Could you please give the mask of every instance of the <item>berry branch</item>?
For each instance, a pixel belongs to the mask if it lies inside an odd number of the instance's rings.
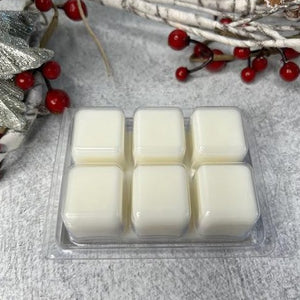
[[[272,5],[263,3],[259,0],[238,1],[232,0],[217,0],[201,1],[179,0],[91,0],[106,6],[110,6],[129,11],[146,18],[152,20],[165,23],[200,37],[235,47],[252,47],[269,48],[273,47],[278,48],[288,47],[300,50],[300,41],[299,37],[290,38],[286,30],[290,31],[295,29],[295,25],[290,24],[300,19],[299,6],[300,0],[281,0],[280,4]],[[234,21],[227,24],[222,24],[214,19],[215,16],[222,17],[226,13]],[[280,25],[276,25],[275,19],[282,21]],[[293,15],[291,13],[296,7],[296,11]]]
[[[281,78],[286,81],[293,81],[298,78],[300,71],[298,66],[295,62],[288,61],[296,58],[300,55],[297,51],[291,48],[262,48],[250,51],[252,50],[247,47],[235,47],[233,50],[233,54],[224,54],[220,49],[209,49],[209,41],[200,42],[190,38],[186,32],[177,28],[169,34],[168,41],[168,45],[174,50],[181,50],[189,46],[191,42],[195,44],[192,55],[190,57],[190,62],[201,62],[200,66],[190,69],[183,67],[178,68],[175,73],[175,77],[180,81],[186,81],[191,73],[193,73],[204,68],[212,72],[219,72],[225,67],[228,62],[232,62],[236,60],[247,60],[247,66],[242,70],[240,75],[243,82],[250,83],[254,81],[257,73],[264,71],[268,65],[267,57],[272,55],[281,54],[283,65],[279,72]],[[233,21],[228,17],[220,20],[220,23],[227,24]]]
[[[40,48],[45,48],[47,44],[54,32],[58,25],[58,10],[55,4],[52,5],[52,6],[54,10],[54,14],[51,21],[42,38],[40,42]]]
[[[55,80],[60,76],[61,68],[58,62],[54,61],[48,61],[41,67],[35,70],[31,70],[20,73],[15,76],[15,85],[24,91],[31,89],[35,83],[35,77],[33,73],[40,72],[46,84],[48,91],[45,100],[45,105],[48,110],[53,113],[62,113],[65,108],[70,106],[70,99],[67,93],[63,90],[53,89],[49,80]],[[34,3],[36,7],[42,14],[52,9],[54,11],[52,19],[43,36],[40,42],[40,48],[45,48],[49,40],[52,36],[58,24],[59,15],[57,6],[50,0],[37,0],[28,2],[25,6],[26,10]],[[69,0],[63,5],[66,15],[71,19],[77,21],[81,19],[76,0]],[[88,13],[84,4],[84,14]]]
[[[71,0],[65,0],[65,4],[57,5],[51,0],[31,0],[26,3],[23,11],[19,12],[7,11],[2,12],[0,17],[2,38],[0,44],[0,49],[2,60],[0,75],[0,171],[3,166],[1,163],[6,155],[10,152],[18,148],[27,135],[35,119],[40,115],[44,115],[50,112],[55,113],[62,113],[66,107],[70,106],[70,98],[66,92],[52,86],[52,81],[58,78],[61,73],[61,68],[58,62],[51,60],[53,56],[54,52],[44,48],[52,36],[58,24],[60,12],[63,10],[67,17],[73,21],[83,21],[90,35],[92,36],[98,47],[104,60],[105,66],[108,72],[111,73],[109,62],[101,45],[95,34],[90,27],[86,18],[87,14],[87,7],[83,1]],[[51,10],[53,11],[53,15],[49,24],[45,13]],[[41,105],[42,100],[43,88],[46,84],[47,92],[44,101],[44,105]],[[35,6],[39,14],[32,10],[32,6]],[[38,22],[41,15],[45,22]],[[40,34],[44,29],[44,33],[41,39]],[[36,26],[38,24],[42,26]]]
[[[99,40],[91,28],[86,18],[88,14],[86,4],[81,0],[68,0],[63,4],[57,5],[51,0],[31,0],[26,4],[24,9],[29,9],[30,6],[34,4],[41,14],[53,10],[53,14],[52,19],[42,37],[40,43],[40,48],[45,48],[48,42],[49,41],[58,25],[59,15],[59,10],[63,10],[68,18],[74,21],[80,21],[82,20],[88,32],[91,36],[96,44],[102,56],[108,76],[111,74],[111,68],[105,52]],[[64,108],[70,106],[70,99],[66,92],[58,89],[53,89],[49,80],[54,80],[58,78],[61,72],[61,68],[57,61],[49,61],[40,68],[23,72],[15,76],[15,85],[25,91],[29,90],[33,87],[35,82],[34,73],[36,72],[40,72],[45,82],[48,89],[45,101],[45,105],[48,110],[53,113],[59,113],[63,112]]]

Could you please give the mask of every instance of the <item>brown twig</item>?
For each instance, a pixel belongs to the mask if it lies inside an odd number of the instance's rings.
[[[2,134],[3,135],[5,132],[7,128],[3,127],[0,127],[0,138]]]
[[[44,76],[42,75],[44,80],[47,87],[47,90],[50,91],[53,89],[51,84],[49,80]]]
[[[54,32],[58,24],[58,12],[57,8],[55,4],[53,4],[54,12],[54,14],[50,23],[42,38],[40,42],[40,48],[45,48],[47,44]]]
[[[77,0],[78,7],[79,9],[80,15],[86,28],[86,29],[90,35],[93,39],[98,48],[104,62],[106,70],[108,76],[112,75],[112,72],[109,60],[102,45],[100,41],[94,32],[91,28],[85,16],[80,0]]]
[[[211,61],[231,61],[235,60],[235,57],[232,55],[223,54],[221,55],[213,55],[213,60]],[[190,56],[190,61],[193,62],[202,62],[207,61],[207,58],[196,57],[193,55]]]

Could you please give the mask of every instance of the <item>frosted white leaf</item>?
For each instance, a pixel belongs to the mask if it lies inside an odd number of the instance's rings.
[[[25,40],[21,38],[15,37],[4,31],[0,30],[0,78],[5,79],[10,75],[17,74],[23,71],[37,68],[47,61],[51,59],[54,53],[51,50],[38,48],[30,48]]]
[[[26,110],[26,105],[22,101],[24,97],[23,91],[16,87],[13,82],[8,81],[0,80],[0,127],[4,127],[9,128],[19,131],[24,129],[26,125],[26,120],[24,114]]]
[[[19,37],[27,41],[35,29],[39,16],[38,12],[22,11],[0,11],[0,26],[1,30],[6,32],[14,36]]]

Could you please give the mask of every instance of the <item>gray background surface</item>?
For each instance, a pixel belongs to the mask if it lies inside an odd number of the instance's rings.
[[[276,248],[268,257],[223,259],[118,261],[70,261],[60,262],[44,259],[42,243],[49,192],[61,117],[53,115],[37,121],[32,134],[23,149],[11,156],[18,159],[12,164],[5,178],[0,183],[0,299],[9,299],[300,299],[300,261],[299,257],[300,209],[299,193],[300,173],[300,114],[299,97],[300,85],[298,81],[288,84],[278,78],[279,58],[272,59],[268,70],[251,85],[242,84],[238,75],[245,62],[237,62],[229,66],[220,74],[212,75],[204,71],[195,74],[195,78],[183,85],[174,79],[174,70],[180,65],[186,65],[191,48],[181,52],[171,51],[165,43],[170,30],[168,26],[150,22],[129,14],[88,2],[89,20],[104,44],[112,63],[115,79],[107,79],[99,53],[81,23],[70,22],[61,12],[59,27],[48,47],[56,51],[55,59],[61,63],[63,72],[61,78],[53,84],[64,89],[71,95],[73,106],[110,104],[122,106],[128,113],[140,105],[148,104],[153,105],[162,104],[192,107],[199,105],[237,105],[250,114],[253,122],[266,183],[266,190],[277,237]],[[1,0],[0,9],[20,9],[24,2],[20,0]]]

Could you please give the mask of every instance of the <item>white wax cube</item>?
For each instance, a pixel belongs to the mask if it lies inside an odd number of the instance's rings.
[[[124,114],[119,109],[110,109],[82,109],[77,112],[74,119],[74,123],[72,145],[72,156],[75,163],[80,164],[95,164],[99,163],[104,164],[122,164],[124,159],[124,143],[125,121]]]
[[[181,163],[184,157],[186,148],[185,137],[184,121],[182,113],[178,108],[146,108],[144,109],[139,109],[135,114],[134,118],[133,141],[133,155],[136,163]]]
[[[245,139],[241,114],[238,109],[229,107],[225,108],[210,107],[208,108],[200,108],[194,111],[191,117],[191,122],[192,154],[192,165],[195,167],[206,162],[242,162],[247,153],[248,149]]]
[[[223,236],[242,237],[251,229],[258,219],[259,213],[253,184],[251,171],[249,166],[245,164],[231,164],[226,165],[202,165],[197,171],[194,177],[198,211],[197,215],[198,232],[203,235],[210,236]]]
[[[190,219],[190,202],[189,195],[188,180],[185,168],[179,165],[161,166],[151,166],[139,166],[134,170],[132,188],[132,211],[131,218],[134,229],[138,236],[143,237],[167,236],[174,237],[178,237],[184,233],[188,226]]]
[[[65,226],[73,238],[78,239],[86,239],[91,238],[116,236],[122,231],[122,209],[123,187],[123,173],[118,166],[75,166],[69,172],[66,188],[65,199],[62,216]]]

